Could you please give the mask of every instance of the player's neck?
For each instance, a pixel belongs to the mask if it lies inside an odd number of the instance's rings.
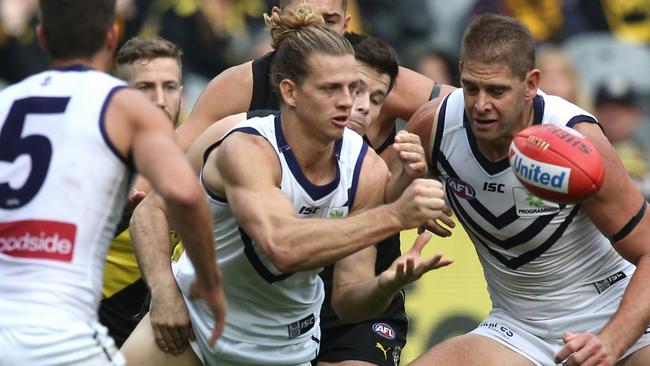
[[[76,65],[83,65],[96,70],[105,72],[109,70],[111,65],[111,60],[101,53],[89,58],[74,58],[62,60],[62,59],[54,60],[56,59],[51,60],[50,65],[49,63],[50,68],[64,68]]]
[[[304,125],[295,119],[296,116],[285,113],[282,117],[282,127],[285,138],[293,153],[302,171],[311,183],[318,185],[328,184],[336,174],[334,154],[334,141],[326,141],[318,139],[314,132],[306,130]]]

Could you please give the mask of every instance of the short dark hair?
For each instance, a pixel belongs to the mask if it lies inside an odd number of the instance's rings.
[[[116,57],[118,76],[124,79],[130,78],[126,66],[132,65],[135,62],[141,60],[150,60],[160,58],[170,58],[175,59],[180,67],[182,65],[181,61],[182,51],[173,43],[159,36],[146,37],[142,36],[137,36],[128,40],[119,50]]]
[[[388,91],[392,90],[399,71],[399,65],[397,61],[397,56],[395,50],[388,44],[382,40],[372,36],[359,34],[351,32],[348,32],[343,35],[353,46],[355,53],[355,59],[367,65],[381,74],[386,74],[390,77],[390,81]]]
[[[116,0],[39,0],[40,18],[43,29],[47,52],[51,59],[62,60],[67,60],[75,58],[90,58],[101,49],[106,39],[107,32],[114,23]]]
[[[489,64],[500,63],[510,66],[514,75],[523,80],[528,72],[535,67],[535,59],[534,38],[526,26],[518,20],[511,17],[493,14],[485,14],[474,20],[467,29],[463,37],[460,54],[460,61],[465,62],[471,60]]]
[[[280,0],[279,3],[281,9],[283,9],[290,5],[290,3],[296,0]],[[344,11],[347,11],[348,0],[342,0],[342,7]]]

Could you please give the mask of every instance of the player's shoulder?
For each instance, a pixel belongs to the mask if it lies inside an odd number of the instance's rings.
[[[580,119],[581,117],[587,121],[596,121],[594,115],[575,104],[558,96],[547,94],[540,90],[538,90],[537,97],[542,99],[544,107],[544,119],[554,119],[556,122],[561,121],[570,120],[574,118]],[[569,127],[574,127],[570,125]]]
[[[212,85],[217,85],[221,87],[226,86],[233,86],[229,83],[235,83],[240,86],[243,83],[252,83],[253,77],[252,67],[253,61],[248,61],[243,63],[230,67],[223,71],[212,79],[209,84]]]
[[[430,134],[431,130],[435,128],[437,124],[439,115],[443,105],[453,96],[458,100],[458,95],[462,96],[462,89],[448,89],[443,95],[442,93],[437,97],[432,99],[420,107],[406,125],[406,130],[413,133],[418,134],[423,142],[428,140],[427,136]]]

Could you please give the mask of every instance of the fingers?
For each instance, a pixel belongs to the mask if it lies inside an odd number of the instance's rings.
[[[441,268],[449,265],[454,263],[453,259],[448,258],[444,258],[444,256],[442,253],[438,253],[427,260],[422,261],[421,266],[422,275],[423,274],[431,270]]]
[[[143,191],[140,191],[136,189],[133,189],[128,198],[128,203],[130,207],[134,207],[138,205],[144,198],[147,194]]]
[[[219,320],[215,321],[215,327],[211,337],[208,342],[208,347],[213,348],[217,341],[223,331],[224,324],[223,321]]]
[[[575,366],[610,365],[614,362],[608,359],[610,358],[608,351],[598,337],[589,333],[583,333],[575,334],[567,331],[562,338],[565,343],[565,345],[555,357],[555,362],[560,363],[566,366]]]
[[[403,144],[407,143],[421,145],[420,139],[418,135],[407,131],[405,130],[400,130],[396,135],[394,139],[394,144]]]
[[[451,228],[455,228],[456,224],[454,220],[453,220],[448,216],[441,216],[437,219],[443,222],[446,226]]]
[[[418,255],[421,254],[422,250],[427,243],[429,242],[433,235],[429,232],[425,231],[421,233],[420,233],[416,239],[411,249],[411,251],[415,251]]]
[[[433,233],[434,234],[440,237],[446,237],[451,236],[452,232],[446,228],[439,224],[434,220],[428,220],[426,223],[426,229]]]
[[[398,201],[398,205],[402,221],[406,229],[424,225],[428,221],[445,215],[440,212],[446,207],[441,183],[432,179],[415,179],[407,188]],[[434,229],[434,233],[440,230]]]
[[[445,205],[442,209],[442,211],[446,216],[451,217],[453,215],[453,211],[452,210],[449,206]]]
[[[171,325],[167,324],[157,324],[152,320],[152,326],[154,333],[155,341],[159,348],[165,352],[175,355],[181,354],[187,345],[188,345],[189,333],[191,326],[187,323]]]

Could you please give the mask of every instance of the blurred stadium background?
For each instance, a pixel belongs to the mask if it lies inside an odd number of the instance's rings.
[[[465,27],[476,15],[491,12],[515,16],[528,25],[538,42],[538,63],[543,72],[541,88],[547,92],[563,96],[600,117],[603,125],[619,128],[621,121],[629,121],[632,127],[623,141],[613,141],[626,165],[648,197],[650,190],[649,148],[650,138],[650,1],[641,0],[350,0],[349,10],[353,18],[351,31],[369,33],[384,39],[396,48],[402,65],[416,70],[438,81],[458,86],[457,60],[460,41]],[[224,69],[269,52],[269,39],[261,16],[277,4],[277,0],[117,0],[122,43],[134,35],[160,35],[178,44],[184,50],[184,116],[190,111],[194,102],[208,81]],[[426,276],[407,290],[407,306],[410,317],[410,335],[402,360],[407,363],[434,343],[473,328],[489,312],[490,302],[475,251],[460,225],[451,238],[434,238],[425,251],[429,255],[440,250],[456,261],[454,265]],[[0,89],[46,68],[47,60],[37,44],[34,34],[38,10],[37,0],[0,0]],[[404,251],[413,243],[415,232],[403,232]],[[607,103],[621,106],[611,113]]]

